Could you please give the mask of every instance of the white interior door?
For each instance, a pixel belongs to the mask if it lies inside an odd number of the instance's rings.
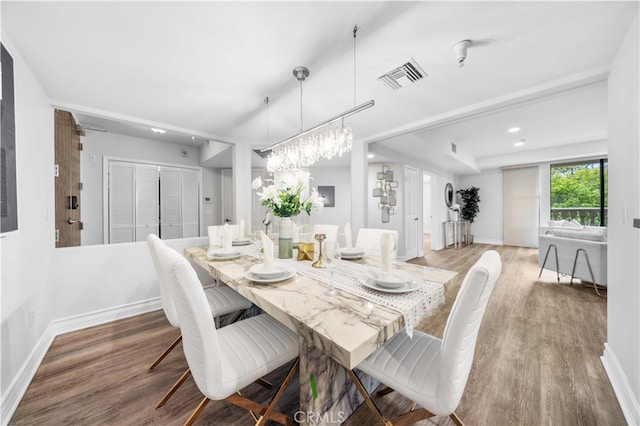
[[[539,166],[512,169],[506,169],[503,173],[504,184],[503,189],[504,245],[530,247],[537,247],[538,243],[539,209]]]
[[[181,178],[182,196],[181,214],[182,220],[182,238],[199,237],[199,180],[199,174],[197,170],[193,170],[183,169]]]
[[[135,237],[135,167],[132,163],[109,161],[108,207],[108,243],[114,243],[133,242]]]
[[[222,224],[227,223],[234,223],[233,207],[234,205],[233,182],[233,177],[231,169],[222,169],[221,172],[221,188],[222,214],[223,212],[222,220]]]
[[[405,245],[405,260],[409,260],[418,256],[418,245],[419,239],[422,233],[418,226],[419,222],[419,192],[421,180],[418,179],[418,170],[409,166],[405,166],[404,180],[405,186],[404,207],[405,215],[404,219]]]
[[[145,241],[147,236],[152,233],[157,234],[159,230],[159,204],[158,193],[159,179],[157,166],[136,164],[135,169],[135,189],[136,197],[135,220],[136,228],[135,241]]]
[[[160,235],[162,239],[174,239],[181,238],[181,230],[182,226],[181,213],[181,173],[180,169],[174,168],[162,167],[160,171],[160,228]]]

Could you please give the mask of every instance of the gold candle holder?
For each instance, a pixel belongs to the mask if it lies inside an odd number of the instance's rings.
[[[323,254],[323,242],[326,238],[326,234],[317,234],[313,237],[319,242],[319,248],[318,259],[312,263],[312,267],[319,268],[325,268],[325,266],[323,260],[324,255]]]

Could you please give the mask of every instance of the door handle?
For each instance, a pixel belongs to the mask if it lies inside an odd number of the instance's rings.
[[[69,224],[73,224],[78,222],[79,221],[72,219],[71,217],[67,219],[67,223]]]

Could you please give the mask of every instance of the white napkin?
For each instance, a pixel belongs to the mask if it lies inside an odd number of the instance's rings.
[[[347,222],[344,227],[345,238],[346,242],[346,248],[352,248],[353,243],[352,242],[352,233],[351,226],[349,222]]]
[[[227,223],[226,222],[224,226],[223,243],[223,248],[226,249],[231,249],[232,245],[232,233],[231,229]]]
[[[244,240],[245,238],[245,224],[244,219],[241,219],[239,225],[239,235],[238,240]]]
[[[381,249],[381,266],[380,266],[382,274],[387,274],[391,272],[392,268],[393,254],[395,246],[395,239],[393,233],[386,232],[382,234],[380,241]]]
[[[210,247],[216,245],[220,244],[220,240],[218,234],[218,227],[216,226],[208,226],[208,230],[209,244]]]
[[[260,231],[261,235],[262,243],[264,254],[264,271],[272,271],[274,268],[274,245],[271,239],[262,231]]]
[[[293,228],[292,239],[294,243],[300,242],[299,241],[299,230],[298,226],[294,223],[291,225],[293,225],[292,230]]]

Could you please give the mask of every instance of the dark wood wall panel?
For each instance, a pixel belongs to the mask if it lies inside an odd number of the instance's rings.
[[[56,228],[59,232],[59,239],[55,247],[81,246],[81,221],[80,160],[80,136],[78,132],[78,127],[71,113],[65,111],[55,110],[55,162],[58,166],[58,176],[55,181],[55,220]],[[70,208],[69,197],[75,196],[78,204],[76,209]],[[69,221],[75,222],[70,224]]]

